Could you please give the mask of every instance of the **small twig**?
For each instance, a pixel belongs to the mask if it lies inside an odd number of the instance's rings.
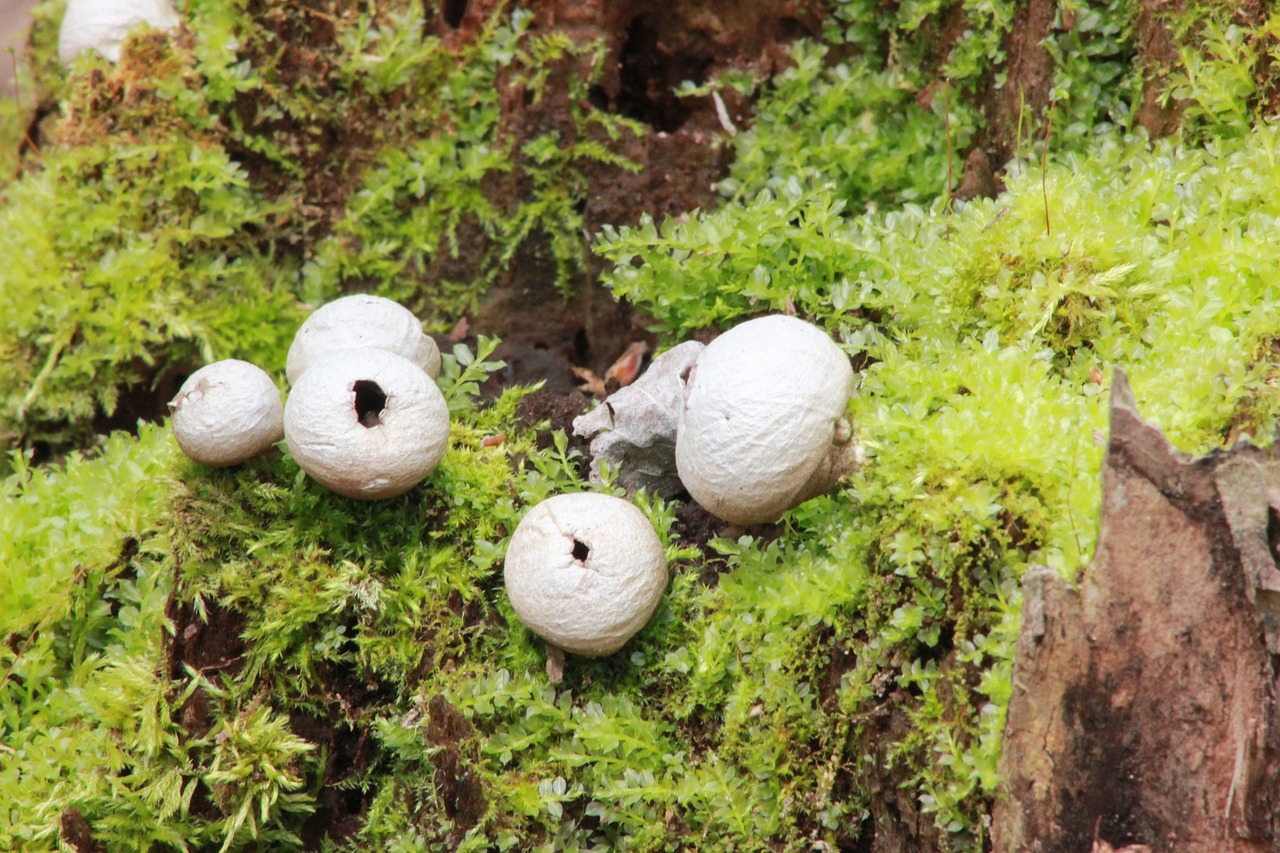
[[[21,646],[15,653],[14,657],[5,673],[0,679],[0,688],[7,684],[18,664],[34,640],[47,626],[53,619],[55,614],[51,612],[41,619],[28,635]],[[88,571],[87,567],[82,566],[77,569],[68,588],[73,591],[87,578]],[[108,567],[108,571],[116,565],[118,561]]]
[[[28,408],[37,398],[44,383],[55,368],[59,358],[64,348],[69,345],[75,333],[75,328],[68,328],[63,331],[54,342],[53,346],[39,372],[32,382],[31,386],[20,403],[17,414],[20,421],[25,420],[26,412]]]
[[[7,50],[10,57],[13,75],[14,98],[20,121],[22,113],[22,102],[19,77],[19,71],[16,51],[10,46]],[[39,159],[43,154],[30,134],[30,126],[23,129],[23,139]]]
[[[1042,192],[1044,205],[1046,228],[1046,234],[1051,235],[1050,213],[1047,189],[1047,168],[1049,149],[1053,120],[1053,113],[1057,98],[1051,100],[1048,108],[1042,156]]]
[[[547,654],[546,669],[549,682],[554,685],[563,682],[565,659],[565,654],[562,649],[546,641],[546,650]]]
[[[718,120],[724,130],[732,137],[736,136],[737,129],[730,117],[728,113],[727,108],[721,96],[718,91],[712,91],[711,95]]]
[[[984,233],[991,229],[999,220],[1009,213],[1010,208],[1006,206],[999,211],[997,213],[982,229],[982,233]]]
[[[949,243],[951,237],[950,222],[953,200],[952,196],[954,183],[953,176],[953,146],[949,116],[951,103],[950,80],[945,82],[946,96],[944,102],[944,123],[946,143],[946,159],[947,171],[945,200],[946,226],[946,239]]]
[[[1224,839],[1228,835],[1230,827],[1230,820],[1234,805],[1235,796],[1237,788],[1243,779],[1245,768],[1246,751],[1248,735],[1241,736],[1237,747],[1234,766],[1224,813]],[[1255,720],[1249,719],[1249,730],[1252,731]]]

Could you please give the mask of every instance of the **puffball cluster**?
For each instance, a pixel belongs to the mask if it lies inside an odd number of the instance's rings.
[[[404,493],[426,478],[441,461],[447,446],[450,422],[447,404],[434,381],[442,366],[438,349],[411,311],[388,299],[368,295],[352,295],[330,302],[313,313],[299,328],[286,359],[286,372],[293,386],[284,413],[284,435],[291,454],[305,472],[325,486],[347,497],[369,500],[392,497]]]
[[[370,500],[401,495],[426,478],[438,465],[446,450],[450,425],[447,403],[433,380],[442,366],[439,350],[413,314],[395,302],[380,297],[359,295],[341,298],[320,308],[300,327],[287,357],[287,374],[293,386],[283,407],[274,382],[264,371],[244,361],[229,360],[208,365],[189,377],[172,403],[174,433],[181,449],[198,462],[218,466],[235,465],[265,451],[283,437],[299,466],[321,484],[347,497]]]
[[[431,377],[416,364],[392,352],[377,348],[339,351],[315,362],[294,384],[285,407],[284,433],[290,452],[305,471],[324,486],[349,498],[378,499],[402,494],[421,482],[436,468],[445,453],[449,431],[449,414],[446,402]]]
[[[113,63],[119,61],[123,42],[129,32],[144,24],[162,30],[173,29],[181,20],[170,0],[68,0],[59,35],[58,56],[63,65],[69,65],[79,54],[92,49]]]
[[[714,515],[739,526],[771,521],[802,502],[833,487],[852,465],[855,448],[845,414],[855,381],[848,357],[823,330],[791,316],[773,316],[745,322],[704,347],[688,342],[659,358],[634,386],[613,394],[599,410],[574,421],[575,432],[590,437],[595,458],[622,462],[620,477],[660,492],[668,487],[668,472],[672,465],[689,494]],[[520,620],[555,649],[592,657],[615,653],[650,620],[666,585],[664,553],[656,533],[644,514],[626,501],[599,494],[584,493],[553,497],[531,509],[513,533],[506,554],[504,574],[509,598]],[[554,681],[559,669],[548,664]]]

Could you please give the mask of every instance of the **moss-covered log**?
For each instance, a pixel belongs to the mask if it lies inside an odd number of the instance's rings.
[[[676,2],[657,15],[649,3],[187,0],[175,33],[137,33],[116,65],[88,55],[66,70],[52,60],[61,3],[38,5],[20,105],[0,100],[0,439],[9,453],[0,524],[0,847],[759,850],[980,850],[988,848],[1025,571],[1038,564],[1069,578],[1094,554],[1105,388],[1116,365],[1129,371],[1151,421],[1195,453],[1269,433],[1280,410],[1280,272],[1274,240],[1280,208],[1273,25],[1260,9],[1113,3]],[[527,509],[551,494],[596,489],[568,426],[619,353],[708,338],[749,316],[792,312],[824,328],[851,358],[857,387],[847,413],[868,460],[852,477],[772,524],[730,530],[685,496],[634,499],[661,536],[672,578],[653,621],[617,655],[568,661],[560,689],[546,684],[542,644],[515,619],[501,584],[504,545]],[[375,292],[411,307],[441,345],[452,428],[444,461],[421,485],[386,503],[349,502],[309,480],[284,448],[223,472],[183,460],[164,421],[163,403],[182,376],[212,358],[247,357],[284,384],[285,348],[307,310],[344,292]]]

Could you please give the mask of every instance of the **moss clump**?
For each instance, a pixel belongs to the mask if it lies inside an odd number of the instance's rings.
[[[993,119],[971,105],[1019,24],[1012,4],[960,3],[964,19],[997,25],[956,37],[946,58],[930,52],[923,34],[946,16],[941,4],[905,5],[884,16],[868,3],[840,4],[824,46],[796,45],[791,69],[770,82],[731,81],[758,97],[756,128],[738,137],[724,205],[681,218],[607,230],[598,244],[612,289],[649,313],[665,341],[761,312],[795,310],[837,336],[859,369],[852,414],[870,459],[841,489],[735,538],[692,536],[689,507],[639,499],[667,546],[674,579],[653,622],[617,656],[569,662],[565,690],[545,684],[541,643],[516,621],[498,580],[505,541],[526,508],[553,493],[587,488],[568,437],[519,418],[520,389],[479,405],[493,343],[448,354],[443,380],[454,417],[449,455],[423,486],[385,504],[354,503],[319,489],[284,452],[219,472],[180,459],[165,429],[150,426],[44,468],[14,453],[0,506],[0,581],[0,719],[0,847],[53,848],[79,827],[107,847],[470,849],[806,849],[867,844],[889,820],[910,820],[922,849],[979,850],[986,844],[1025,568],[1037,562],[1071,575],[1094,548],[1103,393],[1112,367],[1128,370],[1145,413],[1185,449],[1201,451],[1268,430],[1276,414],[1280,284],[1273,246],[1280,194],[1276,129],[1251,125],[1268,87],[1214,101],[1204,81],[1233,72],[1211,48],[1186,53],[1187,99],[1206,105],[1182,138],[1151,143],[1133,123],[1141,81],[1129,76],[1128,8],[1080,9],[1052,35],[1059,99],[1047,157],[1028,119],[999,195],[954,204],[947,191],[948,145],[983,144]],[[579,103],[574,129],[516,140],[504,135],[497,101],[515,79],[536,99],[545,66],[595,53],[504,9],[464,44],[424,37],[419,4],[380,4],[376,13],[316,2],[300,13],[208,0],[188,9],[201,26],[174,40],[136,39],[116,69],[86,58],[66,82],[42,77],[69,105],[42,157],[2,190],[13,274],[0,269],[0,341],[23,373],[2,387],[8,441],[90,442],[93,414],[161,368],[215,355],[251,354],[278,368],[300,304],[357,285],[434,306],[466,306],[522,241],[551,240],[567,265],[583,243],[571,232],[584,162],[606,160],[619,125]],[[478,244],[480,261],[434,290],[431,271]],[[493,202],[492,182],[524,185],[515,208]],[[917,98],[945,66],[956,96]],[[1261,30],[1235,43],[1269,45]]]
[[[449,46],[426,34],[422,4],[405,0],[362,14],[333,1],[294,15],[245,3],[192,2],[181,32],[133,37],[115,67],[92,54],[79,59],[68,77],[36,53],[43,96],[63,99],[63,110],[23,172],[4,187],[0,253],[14,261],[0,271],[0,351],[18,372],[0,399],[0,444],[58,451],[90,442],[94,430],[161,414],[153,398],[202,362],[231,357],[277,366],[303,312],[300,299],[315,305],[349,289],[378,292],[447,323],[475,307],[488,285],[526,240],[548,245],[565,291],[583,266],[582,171],[589,163],[627,164],[608,147],[630,124],[585,106],[587,79],[574,79],[573,126],[519,139],[500,126],[500,80],[539,99],[544,90],[543,68],[572,56],[598,64],[600,55],[561,36],[530,33],[528,13],[497,10],[475,38]],[[48,49],[57,20],[41,13],[35,42]],[[124,395],[131,398],[121,423],[112,423]]]

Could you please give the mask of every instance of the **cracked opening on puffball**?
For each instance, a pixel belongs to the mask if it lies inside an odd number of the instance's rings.
[[[387,395],[376,382],[369,380],[359,380],[354,383],[353,389],[355,393],[355,408],[360,424],[367,428],[375,427],[381,424],[381,417],[386,405]]]
[[[585,562],[590,553],[590,549],[588,545],[576,538],[573,539],[572,555],[577,561]]]

